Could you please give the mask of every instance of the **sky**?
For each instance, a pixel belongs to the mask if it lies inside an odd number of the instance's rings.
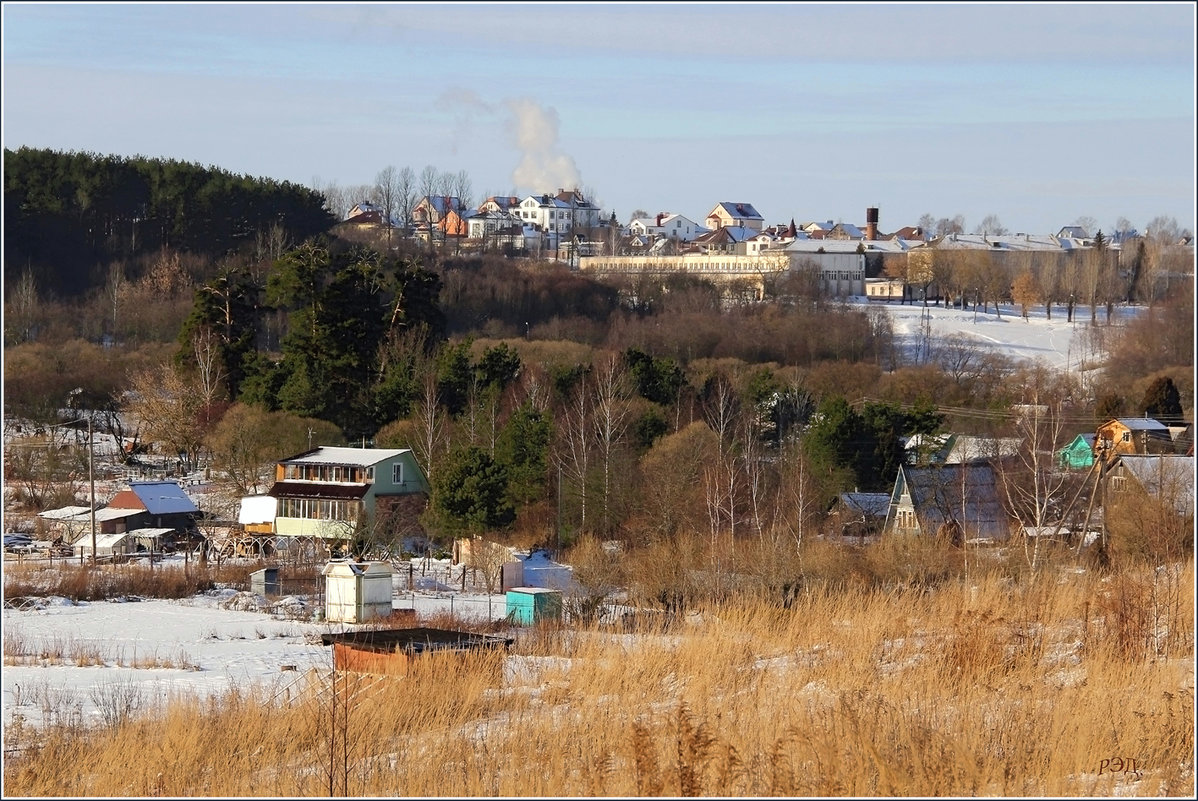
[[[1154,217],[1174,218],[1182,229],[1195,230],[1195,3],[926,4],[914,3],[376,3],[90,4],[5,2],[3,6],[3,145],[179,159],[312,187],[369,185],[386,166],[469,175],[475,205],[488,195],[537,194],[575,187],[626,224],[634,211],[675,212],[700,222],[718,202],[750,202],[769,224],[825,220],[863,224],[866,208],[877,207],[883,233],[932,218],[963,217],[968,232],[992,214],[1011,232],[1049,234],[1086,217],[1109,232],[1122,217],[1142,231]]]

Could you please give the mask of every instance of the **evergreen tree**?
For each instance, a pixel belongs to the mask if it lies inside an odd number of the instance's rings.
[[[1179,392],[1172,378],[1167,375],[1154,379],[1147,389],[1140,405],[1143,413],[1146,417],[1153,418],[1167,425],[1180,423],[1184,421]]]
[[[434,508],[441,516],[448,530],[454,533],[462,531],[475,534],[509,525],[515,519],[515,510],[508,497],[508,476],[506,468],[495,460],[483,449],[473,446],[454,451],[438,469],[431,501]]]
[[[509,482],[509,498],[516,504],[529,504],[545,497],[549,445],[551,441],[551,423],[545,414],[526,402],[516,409],[500,432],[496,446],[495,459],[507,470]]]

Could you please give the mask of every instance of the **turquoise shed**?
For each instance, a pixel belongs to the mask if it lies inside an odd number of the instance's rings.
[[[536,587],[516,587],[508,590],[506,594],[507,616],[514,623],[520,625],[531,625],[546,620],[560,620],[562,616],[562,595],[560,591]]]

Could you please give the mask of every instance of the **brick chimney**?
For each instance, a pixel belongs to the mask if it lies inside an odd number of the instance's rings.
[[[865,239],[870,241],[878,239],[878,229],[877,227],[879,215],[879,211],[877,207],[868,207],[866,210],[866,222]]]

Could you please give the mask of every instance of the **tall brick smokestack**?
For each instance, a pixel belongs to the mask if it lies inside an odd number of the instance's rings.
[[[866,210],[866,225],[865,236],[866,240],[876,240],[878,236],[878,225],[879,211],[877,207],[868,207]]]

